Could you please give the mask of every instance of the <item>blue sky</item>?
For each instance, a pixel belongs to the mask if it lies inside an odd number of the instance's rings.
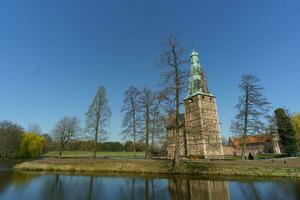
[[[0,120],[9,120],[19,123],[26,129],[30,123],[37,123],[41,125],[43,132],[50,132],[56,121],[66,115],[74,115],[81,119],[83,127],[86,112],[99,85],[106,87],[112,111],[110,140],[121,140],[119,135],[122,118],[120,113],[124,90],[131,85],[139,87],[146,85],[153,87],[157,86],[160,73],[156,65],[161,51],[161,43],[172,33],[177,33],[183,46],[191,51],[193,47],[200,53],[200,60],[207,73],[209,89],[216,95],[223,136],[229,136],[230,121],[235,115],[234,107],[239,93],[238,86],[240,76],[246,73],[253,73],[260,77],[265,88],[265,93],[273,107],[285,106],[293,112],[300,111],[299,91],[300,81],[300,1],[264,0],[243,1],[239,0],[176,1],[172,0],[155,0],[151,1],[131,0],[91,1],[77,0],[64,1],[58,0],[28,1],[1,0],[0,5]]]

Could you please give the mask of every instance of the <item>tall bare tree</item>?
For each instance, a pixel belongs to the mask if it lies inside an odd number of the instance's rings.
[[[140,123],[138,122],[138,118],[137,116],[139,112],[138,99],[140,95],[140,93],[138,89],[132,86],[125,91],[124,96],[123,105],[121,110],[124,114],[122,125],[122,134],[123,134],[125,138],[129,137],[133,139],[133,147],[134,155],[136,158],[136,141],[138,130],[140,126]]]
[[[241,156],[242,159],[245,159],[246,143],[246,139],[248,134],[252,134],[261,133],[265,129],[265,125],[264,121],[267,116],[270,106],[270,104],[267,99],[262,92],[264,89],[260,84],[260,80],[256,76],[249,74],[242,76],[240,86],[239,84],[240,91],[243,93],[239,97],[238,103],[235,107],[238,113],[233,121],[232,119],[231,130],[232,132],[237,134],[242,135],[243,141],[242,151]]]
[[[165,128],[166,124],[165,123],[165,119],[163,115],[162,114],[162,102],[166,99],[164,91],[160,91],[158,92],[154,92],[153,94],[153,98],[151,110],[151,139],[150,154],[150,158],[152,158],[153,149],[154,145],[155,136],[159,136],[159,133],[165,132]]]
[[[153,91],[149,88],[145,87],[141,90],[140,94],[139,103],[141,113],[141,119],[144,124],[143,126],[145,141],[146,148],[145,153],[145,158],[148,159],[150,158],[150,150],[149,143],[150,135],[151,115],[151,111],[153,100]]]
[[[93,157],[96,158],[98,140],[99,140],[101,136],[103,138],[107,132],[106,129],[109,123],[111,115],[111,110],[108,101],[105,88],[102,86],[100,86],[97,91],[92,103],[89,108],[87,113],[86,114],[86,129],[88,133],[94,136],[94,148]]]
[[[64,117],[58,121],[55,125],[54,129],[52,130],[54,138],[58,141],[59,145],[59,156],[60,158],[65,148],[65,145],[79,133],[80,129],[80,121],[75,117]]]
[[[170,35],[168,39],[164,44],[164,48],[161,55],[161,65],[166,67],[167,70],[162,73],[162,81],[164,85],[165,91],[169,91],[169,103],[172,107],[170,108],[171,112],[175,113],[175,131],[176,137],[174,157],[174,162],[177,163],[179,162],[179,125],[181,97],[182,97],[183,91],[187,82],[187,72],[184,68],[184,66],[187,62],[185,58],[185,50],[181,47],[177,38],[175,35]]]

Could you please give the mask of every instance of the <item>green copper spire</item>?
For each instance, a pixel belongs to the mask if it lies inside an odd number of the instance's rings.
[[[198,94],[209,94],[203,70],[202,69],[199,60],[199,54],[193,50],[193,51],[190,56],[191,62],[190,70],[189,87],[188,98]]]

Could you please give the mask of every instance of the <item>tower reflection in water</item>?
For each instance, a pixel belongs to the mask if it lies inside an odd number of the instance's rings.
[[[169,190],[171,194],[171,198],[173,199],[196,200],[226,200],[230,199],[229,194],[227,181],[211,180],[204,180],[184,178],[177,178],[179,177],[175,178],[169,179]]]
[[[242,179],[223,180],[219,179],[206,179],[202,177],[192,176],[160,176],[142,175],[138,176],[134,175],[78,175],[56,174],[21,173],[12,171],[0,171],[0,199],[28,199],[32,200],[39,199],[47,200],[90,199],[127,199],[138,200],[143,199],[147,200],[162,199],[167,200],[171,199],[180,200],[196,200],[206,199],[210,200],[245,199],[300,199],[300,183],[299,179],[258,179],[252,180],[248,178]]]

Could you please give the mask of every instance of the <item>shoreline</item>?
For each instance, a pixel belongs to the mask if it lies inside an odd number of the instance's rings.
[[[62,159],[47,158],[39,160],[28,161],[15,165],[13,169],[17,171],[53,172],[58,172],[79,173],[83,174],[88,173],[127,173],[138,174],[153,174],[174,175],[179,174],[188,175],[211,176],[251,177],[281,177],[300,178],[300,166],[298,163],[300,159],[297,157],[295,163],[282,164],[281,162],[261,161],[235,161],[215,160],[211,161],[207,160],[193,161],[187,161],[181,160],[178,166],[173,169],[172,161],[168,160],[145,160],[123,159],[97,159],[95,160],[86,158],[86,159],[81,158],[73,159],[68,158]]]

